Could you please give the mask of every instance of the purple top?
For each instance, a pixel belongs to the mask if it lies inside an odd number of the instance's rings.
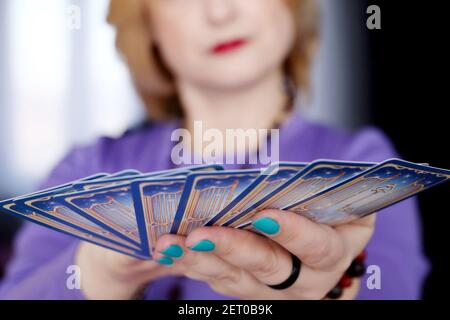
[[[367,248],[369,254],[367,264],[379,266],[381,271],[381,289],[368,289],[365,277],[362,282],[359,299],[415,299],[420,298],[423,282],[428,270],[428,263],[422,252],[421,231],[416,199],[409,199],[381,211],[378,216],[376,231]],[[74,264],[74,257],[79,241],[72,237],[32,224],[25,224],[15,242],[15,254],[7,269],[7,273],[0,286],[0,299],[83,299],[83,293],[79,290],[70,290],[66,288],[67,267]],[[92,146],[76,148],[66,156],[54,170],[42,187],[54,186],[99,172],[114,172],[131,168],[144,172],[162,170],[172,167],[170,157],[172,144],[170,138],[172,131],[178,127],[178,121],[159,123],[154,122],[145,127],[128,132],[118,139],[102,138]],[[341,131],[311,122],[295,113],[280,129],[280,161],[309,162],[321,158],[346,160],[379,162],[397,155],[387,137],[374,127],[365,128],[355,133]],[[156,280],[149,284],[145,294],[145,299],[170,299],[174,290],[178,290],[181,299],[224,299],[229,298],[216,293],[205,283],[182,277],[167,277]]]

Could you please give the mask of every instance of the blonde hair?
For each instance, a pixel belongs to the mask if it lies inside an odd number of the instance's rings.
[[[149,23],[144,4],[146,0],[111,0],[108,16],[108,22],[116,28],[116,45],[127,64],[136,88],[147,108],[148,114],[151,118],[160,120],[183,117],[182,109],[173,82],[173,77],[163,62],[159,52],[153,44],[149,31]],[[292,82],[295,87],[307,90],[310,84],[310,72],[311,62],[316,48],[318,28],[317,5],[316,0],[285,0],[291,10],[294,17],[297,33],[295,42],[284,64],[284,68],[286,75]]]

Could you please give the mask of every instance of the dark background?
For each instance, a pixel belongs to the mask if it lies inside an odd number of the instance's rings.
[[[446,117],[447,104],[446,99],[450,51],[446,45],[448,35],[448,25],[450,11],[446,10],[444,1],[423,2],[415,1],[394,1],[342,0],[342,6],[356,14],[360,13],[360,26],[367,41],[369,56],[363,59],[369,63],[367,72],[369,81],[368,93],[369,122],[380,127],[391,137],[402,156],[411,161],[428,163],[434,166],[450,168],[450,161],[447,150],[450,124]],[[433,266],[432,271],[427,280],[424,290],[424,298],[429,299],[440,297],[448,289],[447,273],[450,269],[449,254],[448,228],[450,220],[445,200],[450,194],[450,185],[446,184],[419,195],[423,223],[425,250]],[[0,225],[0,246],[7,246],[19,224],[18,219],[3,216]],[[365,28],[367,16],[366,9],[372,3],[381,7],[382,30],[369,30]],[[2,273],[1,266],[6,257],[0,256],[0,279]]]
[[[368,31],[371,60],[370,78],[372,83],[370,92],[371,102],[371,122],[379,126],[389,135],[404,158],[416,162],[424,162],[434,166],[450,168],[449,150],[449,122],[446,116],[448,87],[448,78],[450,50],[446,44],[449,34],[448,29],[449,13],[443,1],[424,2],[414,1],[363,1],[366,8],[368,4],[379,4],[382,12],[382,30]],[[440,293],[448,291],[448,271],[450,271],[448,239],[450,221],[446,197],[450,196],[450,185],[446,184],[419,195],[424,230],[425,250],[433,265],[432,272],[428,278],[424,290],[424,298],[428,299],[442,297]]]

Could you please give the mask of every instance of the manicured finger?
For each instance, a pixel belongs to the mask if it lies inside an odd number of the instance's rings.
[[[292,259],[290,253],[288,252],[278,244],[270,239],[248,231],[228,228],[214,227],[198,228],[188,236],[185,243],[187,247],[196,248],[197,244],[208,243],[214,243],[214,249],[211,253],[216,255],[227,262],[233,265],[244,269],[265,285],[265,290],[267,290],[267,285],[279,284],[285,281],[290,276],[292,269]],[[306,265],[302,265],[300,274],[297,280],[289,289],[278,291],[271,289],[270,296],[277,296],[286,294],[288,298],[293,291],[299,299],[322,299],[326,294],[338,281],[342,275],[338,272],[334,273],[317,271],[312,269]]]
[[[153,255],[154,260],[160,264],[168,266],[173,265],[175,261],[182,258],[186,252],[186,248],[184,244],[185,240],[185,237],[177,235],[168,234],[161,237],[156,244],[155,249]]]
[[[250,273],[264,284],[278,284],[287,279],[290,274],[292,267],[292,259],[290,253],[276,243],[268,239],[248,231],[221,227],[206,227],[194,230],[186,239],[186,245],[192,250],[196,251],[203,248],[205,244],[214,244],[214,249],[212,253],[229,263]]]
[[[257,214],[252,225],[254,229],[270,238],[288,251],[300,258],[303,263],[313,268],[321,270],[331,270],[335,269],[337,264],[342,264],[342,268],[350,263],[351,258],[343,240],[336,230],[328,226],[315,223],[304,217],[292,212],[277,210],[266,210]]]
[[[263,285],[252,276],[244,270],[232,265],[213,254],[208,250],[204,250],[204,245],[200,251],[186,250],[181,258],[173,261],[173,268],[182,272],[186,276],[193,279],[207,282],[215,290],[226,295],[244,297],[250,298],[255,297],[260,297],[262,292],[267,290]],[[156,248],[155,258],[159,260],[165,257],[162,253],[164,249],[174,244],[187,248],[186,244],[182,243],[184,238],[179,236],[171,235],[165,235],[159,239]]]

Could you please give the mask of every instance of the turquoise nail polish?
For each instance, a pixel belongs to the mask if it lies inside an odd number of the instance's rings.
[[[160,264],[165,265],[171,265],[173,264],[173,260],[171,258],[167,257],[164,257],[158,260],[159,265]]]
[[[263,217],[253,222],[252,225],[257,230],[269,235],[273,235],[279,232],[280,228],[280,225],[275,220],[265,217]]]
[[[189,248],[194,251],[205,252],[209,252],[214,250],[215,248],[215,244],[211,241],[207,240],[203,240]]]
[[[183,249],[178,245],[174,244],[170,246],[160,253],[173,258],[179,258],[183,256]]]

